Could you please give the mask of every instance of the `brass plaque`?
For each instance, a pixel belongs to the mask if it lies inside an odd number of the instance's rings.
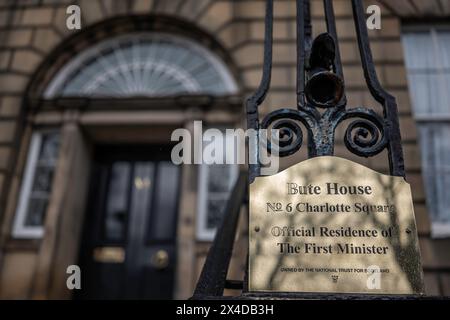
[[[423,294],[423,276],[410,186],[403,178],[381,174],[354,162],[337,157],[325,156],[310,159],[295,165],[273,176],[259,177],[250,185],[249,262],[249,291],[348,293],[390,294]]]

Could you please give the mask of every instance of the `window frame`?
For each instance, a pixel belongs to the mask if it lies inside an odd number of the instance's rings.
[[[44,237],[45,222],[40,226],[26,226],[25,223],[27,216],[27,211],[37,167],[37,165],[39,158],[39,154],[42,144],[44,134],[59,133],[58,129],[47,129],[45,130],[39,130],[32,133],[28,149],[26,162],[21,181],[20,189],[14,217],[14,221],[11,236],[15,239],[38,239]],[[55,160],[54,172],[57,171],[59,156]],[[50,191],[48,199],[49,204],[51,200],[52,188]],[[60,150],[60,145],[57,152],[59,154]],[[46,211],[48,210],[49,206],[47,206]],[[53,186],[53,181],[51,183]]]
[[[208,209],[209,191],[208,187],[209,181],[209,175],[210,167],[206,164],[201,164],[199,172],[199,177],[198,204],[197,227],[196,229],[197,239],[201,241],[211,241],[214,239],[217,229],[218,228],[208,228],[207,224],[208,216]],[[229,164],[230,167],[231,181],[235,182],[237,178],[239,170],[239,166],[235,164]],[[234,182],[231,187],[232,190]]]
[[[416,34],[425,33],[431,37],[433,45],[433,51],[439,48],[439,43],[437,37],[437,32],[445,32],[450,33],[450,24],[421,24],[417,25],[411,24],[413,25],[407,25],[402,27],[402,37],[407,34]],[[443,124],[450,126],[450,112],[446,114],[430,114],[432,113],[423,114],[425,113],[417,114],[412,104],[414,103],[412,94],[409,91],[409,95],[411,102],[411,113],[416,124],[430,125]],[[450,222],[433,221],[434,218],[428,210],[428,216],[430,220],[431,234],[432,238],[450,238]],[[417,145],[421,152],[423,152],[423,148],[420,141],[421,137],[419,135]],[[422,156],[421,163],[422,175],[424,171],[423,169],[427,165]],[[408,72],[412,69],[407,66],[405,61],[405,67],[408,78],[408,87],[410,87]],[[402,38],[403,47],[405,51],[405,48],[404,40]],[[439,64],[441,60],[437,59],[437,63]],[[438,65],[438,70],[443,68]],[[450,102],[450,96],[446,97]],[[429,205],[427,203],[427,210],[429,209]]]
[[[210,165],[206,164],[204,162],[199,165],[198,180],[197,203],[196,230],[196,238],[200,241],[213,241],[218,227],[212,228],[208,228],[207,224],[208,218],[208,213],[209,187],[209,179]],[[230,166],[230,175],[231,173],[230,181],[231,185],[229,191],[230,195],[239,174],[239,164],[226,164],[225,159],[224,160],[224,165]],[[224,143],[227,143],[227,139],[225,133],[225,126],[220,126],[215,128],[211,127],[206,129],[220,129],[224,135]],[[203,152],[204,147],[203,145],[203,136],[202,134],[201,144],[203,147],[199,148],[198,152]],[[237,147],[236,143],[234,146]]]

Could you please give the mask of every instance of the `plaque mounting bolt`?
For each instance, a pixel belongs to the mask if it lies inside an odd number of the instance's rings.
[[[260,231],[260,227],[259,226],[255,226],[254,230],[256,231],[254,232],[259,232]]]

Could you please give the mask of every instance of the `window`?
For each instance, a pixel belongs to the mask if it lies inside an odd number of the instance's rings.
[[[38,238],[43,236],[43,227],[50,196],[52,187],[52,182],[57,160],[60,140],[58,132],[35,132],[32,137],[25,170],[22,182],[13,231],[13,237],[20,238]]]
[[[220,223],[224,214],[225,207],[238,176],[239,166],[235,164],[225,164],[225,151],[223,154],[224,157],[223,164],[213,164],[209,165],[205,164],[201,164],[199,171],[198,209],[197,224],[197,239],[204,241],[211,241],[214,237],[216,229]],[[225,147],[233,147],[231,136],[229,143],[225,143]],[[209,131],[205,131],[204,136],[207,137]],[[209,144],[203,143],[203,149]]]
[[[448,193],[450,189],[450,62],[450,28],[426,27],[427,28],[404,29],[403,40],[410,93],[413,107],[414,116],[417,123],[422,157],[422,165],[428,210],[431,218],[432,233],[433,237],[445,237],[450,236],[450,197]]]
[[[186,38],[168,34],[149,32],[142,32],[129,34],[105,40],[80,53],[59,71],[49,85],[45,93],[46,98],[66,96],[113,97],[119,98],[133,96],[157,97],[190,94],[226,95],[236,93],[237,86],[230,72],[217,55],[198,44]]]

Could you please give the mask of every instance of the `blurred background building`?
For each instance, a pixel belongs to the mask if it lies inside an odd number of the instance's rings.
[[[193,120],[203,120],[204,126],[223,128],[245,127],[244,100],[259,84],[262,70],[264,24],[264,0],[258,0],[0,0],[0,298],[27,299],[68,298],[188,298],[191,294],[238,170],[238,166],[174,165],[170,160],[172,130],[183,127],[193,131]],[[408,181],[412,186],[427,293],[437,295],[450,293],[450,112],[450,0],[370,0],[365,5],[377,4],[381,9],[381,30],[368,30],[380,83],[397,98]],[[262,108],[262,114],[281,107],[295,107],[296,33],[295,0],[275,0],[274,61],[271,92]],[[376,107],[366,87],[358,54],[350,1],[334,0],[349,106]],[[350,155],[342,142],[343,128],[336,146],[336,155],[348,158],[381,172],[388,172],[386,153],[367,159]],[[237,240],[242,242],[233,258],[230,278],[241,278],[245,262],[246,229],[242,228]],[[69,291],[66,286],[67,265],[79,264],[82,271],[82,290]],[[321,0],[312,0],[311,8],[314,36],[326,30]],[[81,30],[68,30],[66,9],[71,3],[81,7]],[[283,160],[283,168],[305,158],[305,151]]]

